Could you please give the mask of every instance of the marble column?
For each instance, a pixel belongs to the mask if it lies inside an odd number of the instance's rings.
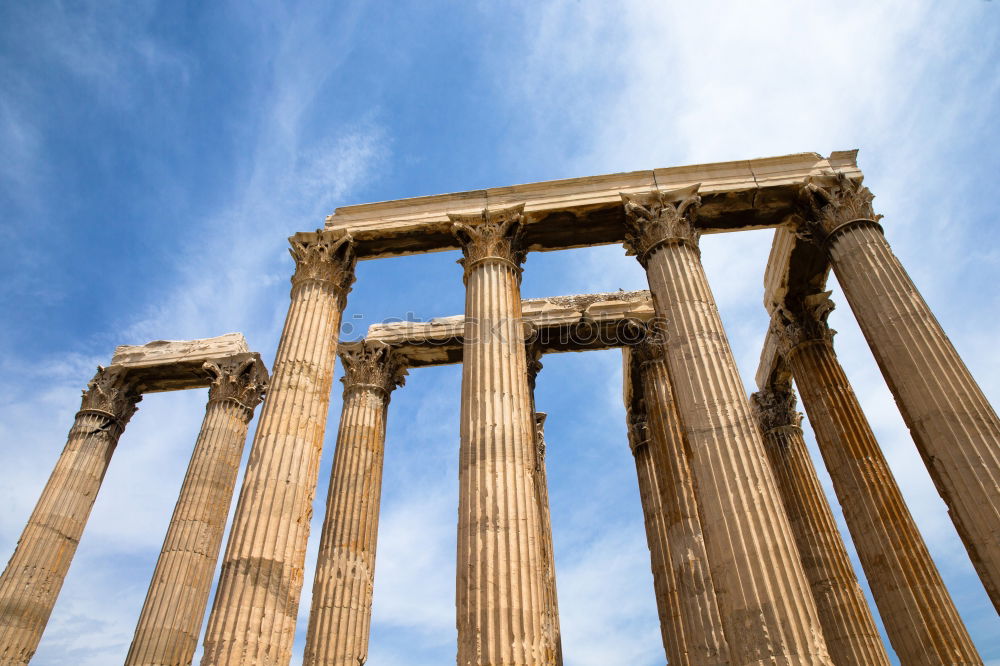
[[[203,621],[250,420],[267,387],[268,373],[258,354],[245,353],[203,365],[211,380],[206,412],[168,529],[125,663],[129,666],[186,666],[192,662]]]
[[[979,657],[934,564],[851,386],[835,355],[832,345],[833,332],[825,323],[833,306],[826,293],[807,296],[795,311],[778,309],[772,319],[772,331],[795,379],[863,567],[891,643],[903,664],[982,664]]]
[[[799,229],[826,248],[838,280],[879,365],[921,455],[996,609],[1000,612],[1000,420],[896,256],[892,253],[872,208],[872,193],[864,186],[841,175],[814,178],[804,189],[805,222]]]
[[[665,615],[680,615],[682,651],[667,654],[670,664],[713,665],[729,665],[729,648],[726,640],[707,553],[689,461],[690,454],[675,402],[672,385],[665,359],[665,347],[654,329],[634,348],[648,423],[649,437],[649,451],[662,506],[666,541],[658,547],[665,549],[666,576],[665,586],[672,589],[666,599],[658,601],[662,627]],[[676,606],[667,610],[668,600],[675,600]]]
[[[340,319],[354,276],[355,258],[351,236],[335,237],[327,231],[293,236],[291,252],[297,266],[292,279],[291,302],[275,359],[268,394],[259,421],[224,556],[221,574],[204,641],[203,666],[283,666],[289,663],[302,584],[306,547],[332,384]]]
[[[701,512],[702,527],[726,638],[730,648],[730,663],[734,666],[754,664],[831,664],[818,616],[775,481],[768,464],[761,435],[754,418],[701,262],[694,216],[700,203],[696,186],[673,192],[657,191],[644,196],[623,195],[626,217],[626,247],[645,267],[657,315],[666,337],[666,360],[690,451],[690,466]]]
[[[374,572],[388,406],[391,392],[404,381],[405,365],[388,345],[363,341],[342,346],[340,356],[344,369],[344,392],[343,405],[317,561],[303,665],[308,666],[357,666],[367,661],[371,618]]]
[[[766,448],[796,540],[805,572],[811,586],[831,658],[839,666],[888,666],[889,660],[879,635],[875,622],[853,569],[845,546],[809,455],[800,425],[801,415],[797,412],[794,392],[790,385],[772,386],[751,396]]]
[[[538,374],[542,368],[541,358],[542,353],[538,345],[529,342],[526,346],[528,381],[531,398],[531,407],[534,414],[536,454],[534,472],[534,484],[535,496],[542,525],[543,541],[544,573],[546,581],[544,604],[544,619],[547,630],[555,647],[555,666],[562,666],[563,660],[554,554],[554,548],[545,457],[546,445],[544,434],[544,425],[547,417],[546,413],[538,412],[535,397],[535,391]]]
[[[118,441],[141,398],[128,378],[127,371],[117,366],[100,367],[83,394],[81,408],[69,433],[66,445],[30,517],[13,554],[0,578],[0,666],[27,665],[37,647],[68,570]]]
[[[459,666],[540,666],[555,664],[556,649],[545,623],[545,582],[542,521],[534,495],[535,429],[526,369],[525,334],[521,318],[520,265],[526,258],[521,239],[523,206],[468,216],[453,215],[453,230],[462,248],[466,298],[462,377],[456,594]]]

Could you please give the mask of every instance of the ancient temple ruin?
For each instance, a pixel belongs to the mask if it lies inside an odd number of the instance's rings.
[[[130,665],[190,664],[196,649],[220,552],[223,564],[204,639],[203,666],[289,664],[302,589],[305,554],[337,355],[343,366],[344,398],[312,592],[305,665],[364,665],[368,653],[385,430],[390,398],[408,373],[433,365],[462,364],[456,579],[457,663],[461,666],[562,664],[562,650],[545,461],[544,416],[534,405],[534,383],[546,353],[621,348],[629,446],[635,459],[665,656],[671,665],[870,665],[890,663],[872,614],[878,611],[893,648],[903,664],[982,664],[837,357],[827,318],[834,305],[825,284],[832,269],[871,349],[989,596],[1000,610],[1000,421],[888,244],[852,150],[640,171],[343,207],[327,218],[325,228],[290,238],[295,266],[288,315],[270,375],[240,336],[125,347],[90,381],[64,450],[0,581],[0,665],[27,664],[37,647],[115,447],[144,392],[210,387],[206,415],[126,661]],[[363,340],[338,344],[338,330],[358,261],[461,248],[466,312],[429,321],[375,325]],[[752,396],[745,392],[701,262],[700,235],[774,228],[763,301],[771,319]],[[520,280],[526,253],[617,243],[646,270],[650,290],[521,300]],[[877,607],[869,609],[803,439],[793,379],[812,427]],[[223,532],[249,421],[264,400],[225,550]]]

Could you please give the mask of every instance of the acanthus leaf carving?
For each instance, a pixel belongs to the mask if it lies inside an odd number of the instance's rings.
[[[791,426],[800,427],[803,415],[796,410],[797,403],[795,394],[790,384],[781,386],[773,386],[755,393],[751,395],[751,404],[762,432],[766,433],[777,428]]]
[[[544,435],[544,425],[548,414],[544,412],[536,412],[534,415],[536,458],[536,462],[535,467],[536,471],[540,471],[544,462],[546,446]]]
[[[634,256],[645,267],[649,257],[659,247],[668,243],[686,243],[697,250],[700,232],[695,224],[701,201],[698,191],[700,183],[689,187],[672,191],[655,190],[645,194],[634,194],[620,193],[624,205],[626,229],[624,243],[627,255]]]
[[[463,267],[467,279],[471,269],[477,264],[487,259],[498,259],[508,262],[519,271],[521,265],[526,259],[526,249],[523,242],[523,234],[524,224],[523,217],[524,203],[508,208],[493,210],[485,209],[478,215],[448,214],[452,222],[452,232],[461,245],[464,256],[459,262]]]
[[[801,213],[803,220],[797,231],[798,237],[816,242],[822,245],[827,243],[838,231],[856,223],[864,223],[876,225],[883,216],[875,213],[873,207],[874,196],[868,188],[862,184],[862,179],[852,179],[842,172],[837,172],[808,177],[800,191]]]
[[[289,251],[296,265],[292,280],[293,288],[301,284],[312,282],[318,282],[332,287],[338,292],[342,308],[346,301],[346,297],[355,281],[355,268],[357,259],[352,236],[348,234],[338,236],[322,229],[315,231],[315,238],[304,238],[292,236]]]
[[[202,367],[212,377],[209,389],[209,401],[233,400],[245,408],[249,416],[264,397],[269,383],[268,373],[258,354],[250,353],[237,355],[214,361],[206,361]]]
[[[123,428],[137,410],[137,404],[142,398],[127,369],[120,366],[113,365],[108,367],[98,366],[97,372],[82,393],[81,412],[98,412],[112,417]]]
[[[828,317],[836,306],[830,298],[830,290],[807,295],[794,310],[786,305],[777,307],[773,312],[770,327],[777,342],[780,353],[786,358],[798,347],[804,343],[817,341],[831,343],[836,331],[827,324]]]
[[[629,413],[628,420],[628,438],[630,447],[634,454],[640,447],[649,444],[650,435],[646,410],[644,401],[640,399],[632,407]]]
[[[360,387],[372,387],[382,391],[388,396],[396,387],[404,385],[407,368],[404,361],[390,346],[383,343],[363,340],[358,342],[342,345],[339,355],[344,369],[344,375],[341,379],[345,387],[345,391]]]

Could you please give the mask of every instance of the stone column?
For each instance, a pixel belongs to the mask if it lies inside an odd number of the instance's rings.
[[[520,265],[525,257],[521,239],[523,206],[484,213],[479,216],[452,216],[454,232],[464,252],[464,277],[467,288],[464,331],[456,590],[459,666],[540,666],[555,664],[556,650],[544,619],[546,582],[544,567],[542,521],[534,495],[535,430],[526,370],[525,343],[520,301]]]
[[[840,176],[817,178],[805,188],[806,221],[801,229],[827,249],[838,280],[892,392],[907,425],[995,607],[1000,613],[1000,420],[885,239],[872,208],[872,193],[859,183]]]
[[[536,438],[535,483],[535,495],[539,513],[542,522],[544,567],[544,575],[546,581],[544,615],[544,620],[556,650],[555,666],[561,666],[563,662],[554,555],[554,549],[545,460],[546,445],[544,435],[544,425],[547,414],[540,412],[535,412]]]
[[[267,387],[267,370],[255,352],[203,364],[212,379],[206,413],[152,579],[125,664],[129,666],[188,666],[193,658],[205,613],[249,423]]]
[[[344,391],[343,406],[317,561],[312,603],[303,664],[307,666],[357,666],[367,661],[386,426],[387,410],[391,392],[404,381],[406,367],[387,344],[362,342],[343,346],[340,356],[344,369]]]
[[[676,642],[683,646],[681,651],[667,654],[670,664],[712,665],[729,665],[729,652],[709,563],[689,461],[690,455],[675,402],[662,342],[654,330],[634,349],[647,414],[649,435],[648,456],[653,467],[663,513],[665,541],[656,548],[665,550],[666,577],[664,587],[669,588],[668,597],[658,601],[662,627],[665,616],[679,615],[681,636]],[[674,601],[677,605],[668,609],[669,601]]]
[[[801,416],[795,409],[796,401],[791,385],[770,387],[752,395],[752,401],[764,438],[765,445],[798,546],[800,557],[816,603],[831,658],[839,666],[888,666],[889,661],[874,620],[852,567],[849,557],[808,452],[800,425]]]
[[[292,281],[291,302],[274,363],[268,395],[261,414],[225,552],[219,584],[204,639],[203,666],[253,665],[280,666],[289,664],[303,577],[304,561],[334,369],[340,319],[354,276],[353,242],[349,236],[334,238],[326,231],[300,235],[291,239],[296,268]]]
[[[0,664],[7,666],[27,664],[35,652],[70,565],[119,438],[141,399],[124,370],[116,365],[108,368],[100,367],[83,394],[81,408],[69,433],[67,443],[0,579]]]
[[[642,197],[624,195],[627,229],[626,246],[646,269],[657,315],[667,336],[666,359],[690,450],[690,466],[701,511],[702,527],[732,665],[779,663],[788,666],[804,664],[830,664],[819,619],[757,427],[700,260],[694,216],[700,202],[696,187],[673,193],[657,191]]]
[[[892,645],[903,664],[982,664],[911,516],[893,476],[847,378],[832,349],[833,332],[826,324],[826,318],[833,307],[826,294],[809,295],[795,313],[780,308],[772,318],[772,330],[796,381],[861,561]]]

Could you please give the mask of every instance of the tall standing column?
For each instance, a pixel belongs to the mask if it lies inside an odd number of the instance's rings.
[[[555,664],[556,650],[544,619],[546,581],[544,571],[542,522],[534,492],[535,433],[527,375],[520,298],[520,265],[525,257],[521,239],[523,206],[484,213],[480,216],[452,216],[454,232],[462,247],[466,297],[462,385],[456,592],[459,666],[534,666]]]
[[[290,239],[296,268],[292,281],[291,302],[274,363],[270,385],[258,425],[224,557],[220,579],[204,640],[203,666],[241,665],[280,666],[289,664],[303,577],[304,561],[330,395],[341,314],[354,277],[355,258],[351,236],[336,238],[321,230],[313,234],[301,234]]]
[[[340,356],[344,369],[344,399],[318,555],[304,659],[304,666],[359,666],[367,661],[370,629],[387,413],[391,392],[404,381],[406,367],[388,345],[363,341],[342,347]]]
[[[654,329],[634,350],[648,419],[651,458],[662,506],[666,541],[658,547],[666,550],[666,586],[672,588],[666,600],[676,598],[676,607],[665,610],[666,603],[660,603],[661,625],[665,614],[680,616],[683,652],[667,655],[671,664],[712,665],[729,665],[729,648],[726,640],[707,553],[692,476],[689,466],[689,453],[674,398],[672,385],[665,359],[663,344]]]
[[[869,344],[922,457],[995,607],[1000,613],[1000,420],[887,242],[872,208],[872,195],[868,188],[841,175],[816,179],[803,191],[808,210],[803,231],[827,248],[835,274]]]
[[[794,314],[782,308],[774,312],[771,329],[799,387],[806,412],[813,427],[848,526],[892,646],[904,664],[982,664],[936,568],[848,380],[832,349],[833,332],[825,323],[833,305],[825,293],[808,296]]]
[[[852,567],[849,557],[805,444],[793,389],[789,386],[771,386],[752,395],[752,401],[764,438],[765,445],[796,540],[805,572],[811,586],[831,658],[839,666],[888,666],[889,661],[874,620]]]
[[[246,353],[203,365],[212,379],[205,416],[139,619],[133,640],[125,662],[126,666],[188,666],[193,658],[205,613],[249,423],[266,390],[268,374],[258,354]]]
[[[691,451],[690,466],[701,511],[702,526],[732,666],[751,664],[831,664],[819,620],[772,473],[722,323],[701,263],[693,217],[700,202],[696,187],[671,193],[657,191],[645,197],[624,196],[627,225],[626,245],[645,268],[657,313],[667,337],[666,361],[676,392],[675,397]]]
[[[536,438],[535,485],[535,495],[542,524],[544,565],[544,575],[546,581],[544,615],[546,626],[551,635],[551,640],[555,647],[555,666],[562,666],[563,662],[556,577],[554,558],[554,550],[545,458],[546,446],[544,434],[544,425],[547,414],[540,412],[535,412]]]
[[[0,666],[26,665],[36,650],[66,575],[120,436],[141,398],[127,377],[127,371],[117,366],[100,368],[83,393],[81,408],[69,433],[67,443],[18,542],[16,549],[0,579]]]

